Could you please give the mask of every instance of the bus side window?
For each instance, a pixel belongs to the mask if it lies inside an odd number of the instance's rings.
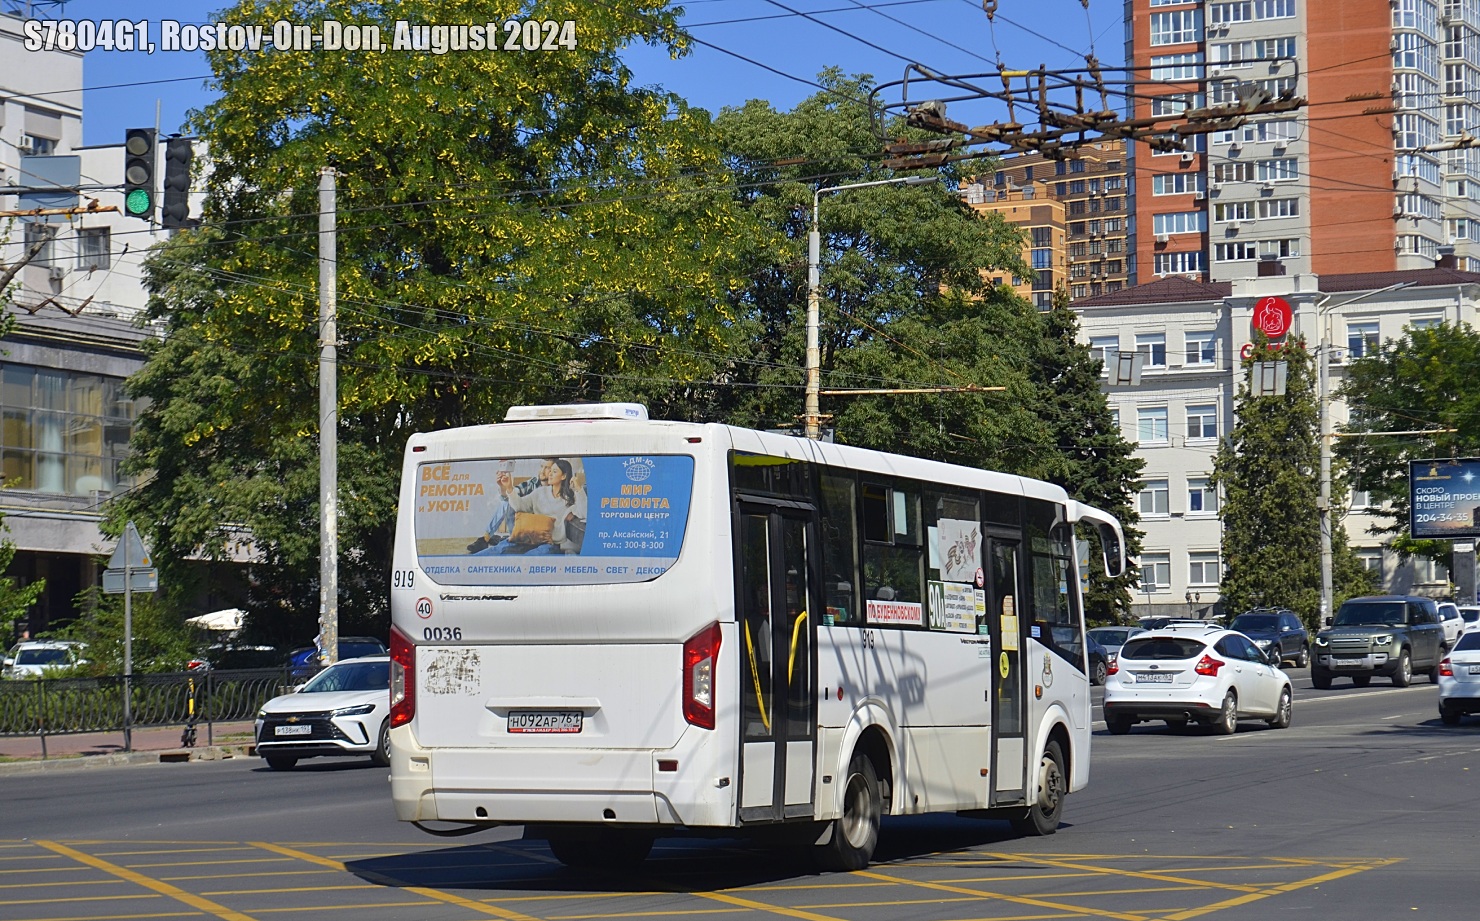
[[[822,472],[820,476],[820,520],[825,606],[823,621],[839,625],[862,624],[864,619],[857,589],[858,582],[857,482],[851,475],[841,475]]]

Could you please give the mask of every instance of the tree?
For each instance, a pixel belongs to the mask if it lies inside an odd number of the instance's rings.
[[[1413,460],[1472,456],[1480,442],[1480,393],[1474,386],[1475,370],[1480,367],[1480,333],[1467,324],[1445,323],[1426,328],[1406,328],[1400,338],[1383,343],[1377,350],[1351,363],[1340,392],[1350,408],[1348,431],[1369,433],[1338,440],[1337,449],[1352,481],[1370,494],[1375,514],[1388,520],[1373,532],[1389,536],[1391,547],[1404,556],[1418,555],[1450,564],[1453,541],[1413,540],[1409,530],[1408,464]],[[1449,429],[1429,436],[1385,435],[1380,433],[1411,431],[1416,428]]]
[[[193,116],[191,128],[209,144],[211,167],[201,229],[176,235],[147,266],[151,317],[167,329],[129,390],[152,401],[137,425],[129,469],[153,477],[111,505],[109,527],[117,532],[130,517],[150,536],[165,588],[188,585],[186,561],[194,555],[221,561],[246,551],[254,560],[246,605],[280,642],[311,636],[318,604],[316,187],[321,166],[338,173],[340,579],[343,628],[383,633],[399,468],[405,439],[412,431],[495,421],[514,403],[641,398],[661,414],[697,382],[711,382],[737,348],[727,297],[738,284],[730,251],[748,232],[709,134],[709,119],[669,94],[633,87],[617,52],[634,40],[685,50],[674,15],[660,0],[546,0],[539,18],[579,23],[578,45],[555,53],[212,52],[209,57],[221,98]],[[227,24],[274,19],[378,23],[389,42],[396,21],[445,21],[445,3],[423,0],[388,4],[273,2],[240,4],[222,16]],[[509,4],[472,0],[458,5],[461,22],[503,21]]]
[[[1210,483],[1222,489],[1223,575],[1220,590],[1224,603],[1233,612],[1257,606],[1287,607],[1299,613],[1310,628],[1317,628],[1320,610],[1319,415],[1311,356],[1303,339],[1272,348],[1262,333],[1242,365],[1247,375],[1237,391],[1236,421],[1232,436],[1219,446]],[[1361,591],[1365,576],[1360,563],[1348,546],[1343,526],[1333,520],[1333,595],[1338,596]],[[1286,362],[1286,389],[1284,395],[1260,395],[1251,389],[1249,374],[1256,359]]]

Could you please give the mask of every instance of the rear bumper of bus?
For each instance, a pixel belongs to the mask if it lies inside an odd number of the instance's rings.
[[[396,816],[400,821],[505,824],[560,823],[704,827],[731,827],[736,821],[734,795],[737,785],[731,769],[723,769],[704,758],[705,748],[684,741],[668,750],[601,750],[422,748],[408,725],[392,729],[391,788]]]

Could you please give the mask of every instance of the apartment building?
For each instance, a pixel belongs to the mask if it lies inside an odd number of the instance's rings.
[[[994,213],[1023,231],[1022,261],[1033,269],[1033,274],[1025,276],[1003,274],[990,279],[997,286],[1006,285],[1044,309],[1050,306],[1054,290],[1067,276],[1069,266],[1064,203],[1041,194],[1034,186],[993,189],[969,182],[959,192],[974,210],[983,213]]]
[[[1455,270],[1447,258],[1441,265],[1423,269],[1315,275],[1274,274],[1284,268],[1272,259],[1260,264],[1270,275],[1209,283],[1174,276],[1075,303],[1086,342],[1101,353],[1135,351],[1143,355],[1144,369],[1138,386],[1105,385],[1118,426],[1146,463],[1138,501],[1144,538],[1141,584],[1133,599],[1136,614],[1204,616],[1222,611],[1218,587],[1222,576],[1220,495],[1209,483],[1218,443],[1233,430],[1235,397],[1243,377],[1239,353],[1250,341],[1254,305],[1270,295],[1286,299],[1295,313],[1291,336],[1303,336],[1312,348],[1330,348],[1333,394],[1343,381],[1345,365],[1410,326],[1475,321],[1480,301],[1480,274]],[[1450,591],[1449,572],[1424,560],[1401,563],[1370,530],[1376,522],[1364,492],[1337,499],[1345,513],[1337,518],[1366,566],[1378,572],[1387,591],[1442,595]],[[1346,422],[1346,405],[1332,401],[1333,425]],[[1382,290],[1396,284],[1409,285],[1399,290]]]
[[[1115,139],[1086,145],[1056,160],[1035,152],[1003,158],[993,174],[963,188],[968,202],[976,206],[1024,195],[1035,201],[1048,199],[1063,203],[1067,264],[1046,288],[1041,283],[1028,293],[1033,298],[1063,282],[1073,298],[1083,298],[1121,290],[1130,283],[1129,271],[1131,263],[1127,232],[1128,199],[1126,142]]]
[[[1227,281],[1251,275],[1259,258],[1278,258],[1292,274],[1414,270],[1433,265],[1441,246],[1452,245],[1460,268],[1480,270],[1480,196],[1477,151],[1462,144],[1480,132],[1480,0],[1210,0],[1126,0],[1126,56],[1138,75],[1130,109],[1135,117],[1178,114],[1190,108],[1238,101],[1256,90],[1273,99],[1292,94],[1309,100],[1299,111],[1254,116],[1231,130],[1188,136],[1185,151],[1159,151],[1133,144],[1130,158],[1136,281],[1179,275],[1203,281]]]

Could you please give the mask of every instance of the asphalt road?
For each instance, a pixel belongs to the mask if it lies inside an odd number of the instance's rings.
[[[257,759],[0,775],[0,917],[8,921],[195,917],[250,921],[281,917],[380,919],[621,919],[676,915],[696,919],[791,918],[844,921],[1089,918],[1263,920],[1299,911],[1314,920],[1474,916],[1480,899],[1472,812],[1480,763],[1480,717],[1453,728],[1439,725],[1433,686],[1311,689],[1305,671],[1296,671],[1295,726],[1279,732],[1251,722],[1228,738],[1146,723],[1125,736],[1094,735],[1092,787],[1070,798],[1059,834],[1041,839],[1014,838],[1005,824],[940,817],[887,819],[877,863],[861,873],[818,875],[790,854],[728,841],[664,839],[637,876],[578,875],[559,866],[541,843],[520,841],[517,828],[439,840],[392,820],[385,773],[363,761],[313,760],[286,774],[267,771]]]

